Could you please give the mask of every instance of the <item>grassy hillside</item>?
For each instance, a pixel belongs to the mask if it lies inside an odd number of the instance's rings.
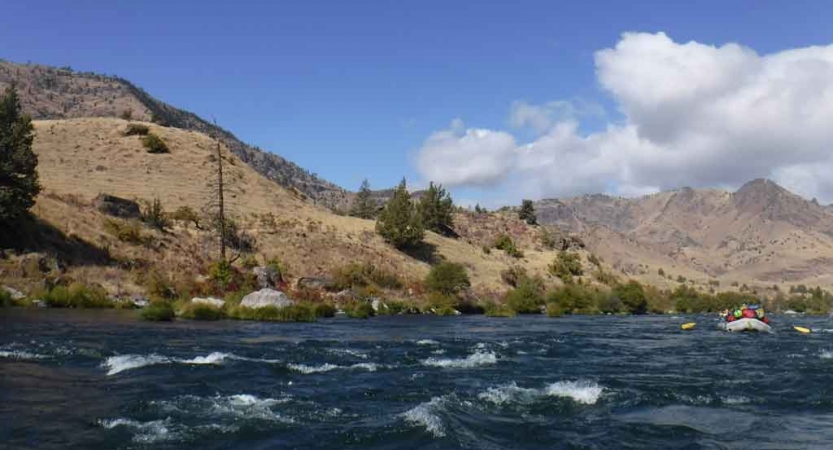
[[[44,190],[33,211],[37,217],[65,235],[99,249],[106,249],[112,260],[108,263],[95,261],[70,267],[70,276],[105,285],[110,290],[141,291],[135,281],[135,269],[156,267],[172,274],[194,274],[204,270],[208,262],[217,256],[216,249],[206,232],[178,225],[166,233],[142,228],[150,243],[139,245],[119,241],[106,226],[109,219],[92,206],[92,200],[101,193],[145,201],[158,198],[169,212],[184,205],[199,211],[210,202],[212,191],[210,185],[215,176],[215,141],[201,133],[143,123],[167,144],[171,153],[152,154],[143,149],[140,136],[124,136],[129,122],[120,119],[85,118],[66,120],[35,121],[34,149],[40,160],[39,171]],[[465,213],[456,216],[461,238],[454,239],[427,232],[425,246],[409,254],[394,249],[375,234],[375,222],[335,214],[304,201],[302,194],[278,185],[255,171],[223,146],[228,189],[226,198],[231,215],[257,240],[256,254],[260,259],[277,258],[287,267],[292,279],[329,275],[334,269],[353,262],[368,262],[398,273],[408,283],[421,281],[432,264],[443,260],[461,263],[468,269],[474,290],[484,295],[506,291],[508,287],[501,279],[501,272],[512,266],[524,267],[529,273],[546,276],[547,266],[556,256],[556,250],[546,248],[539,243],[539,231],[509,215],[493,214],[481,216]],[[500,250],[483,249],[501,234],[509,234],[525,255],[521,258],[512,257]]]

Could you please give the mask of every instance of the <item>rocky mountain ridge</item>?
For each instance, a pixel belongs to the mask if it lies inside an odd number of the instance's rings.
[[[87,72],[77,72],[68,67],[60,68],[30,64],[17,64],[0,60],[0,90],[13,83],[17,86],[24,110],[35,119],[66,119],[88,117],[130,118],[141,121],[151,121],[171,127],[194,131],[217,137],[236,155],[259,173],[285,187],[296,189],[316,203],[332,209],[345,207],[350,202],[351,194],[338,186],[319,177],[278,155],[244,143],[229,131],[207,121],[193,113],[177,108],[157,99],[124,78]]]

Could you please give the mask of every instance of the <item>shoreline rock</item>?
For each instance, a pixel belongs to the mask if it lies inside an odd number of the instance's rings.
[[[243,298],[240,304],[241,307],[254,308],[261,308],[271,306],[278,308],[282,308],[294,305],[294,302],[287,297],[283,292],[269,288],[265,288],[258,291],[250,293]]]

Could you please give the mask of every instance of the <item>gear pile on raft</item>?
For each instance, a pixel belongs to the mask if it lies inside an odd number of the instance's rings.
[[[759,305],[747,305],[745,304],[740,307],[732,310],[725,310],[722,315],[723,320],[719,325],[722,329],[733,332],[750,331],[754,331],[771,332],[770,322],[763,308]]]

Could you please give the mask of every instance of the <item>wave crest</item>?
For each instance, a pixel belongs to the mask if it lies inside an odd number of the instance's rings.
[[[580,380],[578,381],[561,381],[548,385],[545,390],[547,395],[551,396],[564,397],[570,398],[579,403],[590,405],[595,404],[603,393],[604,388],[593,382]]]
[[[460,359],[442,358],[435,358],[433,357],[423,360],[424,365],[429,366],[447,368],[470,368],[487,365],[492,365],[497,363],[497,358],[494,352],[484,352],[479,350],[465,358]]]
[[[445,406],[448,400],[447,396],[433,397],[429,402],[420,403],[420,404],[403,413],[402,416],[406,422],[424,427],[430,433],[436,437],[441,437],[445,436],[445,428],[441,419],[439,413]]]

